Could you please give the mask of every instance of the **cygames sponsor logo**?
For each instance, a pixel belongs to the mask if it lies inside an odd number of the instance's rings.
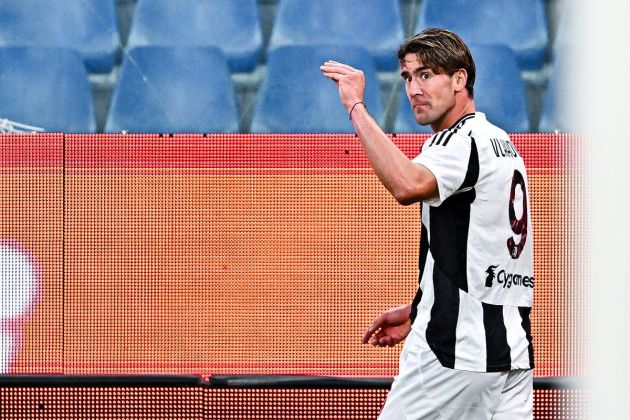
[[[526,276],[516,273],[509,273],[502,269],[495,274],[495,271],[500,265],[491,265],[485,272],[487,275],[485,285],[487,287],[492,287],[494,281],[496,278],[497,283],[502,285],[503,288],[510,288],[513,286],[520,286],[534,288],[534,277]]]

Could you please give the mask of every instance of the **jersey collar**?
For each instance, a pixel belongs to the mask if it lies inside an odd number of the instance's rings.
[[[473,112],[464,115],[457,120],[449,129],[450,130],[457,128],[461,128],[464,122],[477,116],[477,114],[482,114],[480,113]]]

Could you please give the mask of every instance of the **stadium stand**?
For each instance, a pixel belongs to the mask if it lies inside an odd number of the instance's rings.
[[[226,133],[239,131],[239,120],[234,91],[226,58],[219,49],[212,47],[153,47],[133,47],[125,57],[118,83],[114,92],[105,128],[105,132],[132,132],[155,133],[188,132],[213,132]]]
[[[268,47],[270,51],[285,45],[331,44],[336,45],[358,45],[368,50],[375,60],[378,71],[396,70],[397,66],[395,53],[404,35],[400,6],[398,0],[365,0],[360,2],[345,0],[321,0],[317,1],[281,0]]]
[[[504,45],[496,44],[471,44],[470,49],[476,63],[476,78],[474,90],[476,107],[478,111],[484,112],[490,121],[509,132],[530,132],[530,125],[524,83],[521,77],[517,59],[513,51]]]
[[[266,133],[278,132],[282,133],[337,132],[343,133],[354,132],[353,126],[348,119],[347,113],[341,104],[337,90],[333,82],[323,77],[318,67],[329,59],[341,61],[363,69],[367,82],[365,101],[370,112],[378,122],[382,119],[383,113],[376,71],[372,58],[368,51],[357,46],[310,45],[312,46],[288,46],[278,47],[270,51],[268,59],[266,76],[259,91],[251,126],[251,132]]]
[[[427,27],[442,27],[456,31],[467,43],[502,43],[514,50],[521,68],[529,70],[540,69],[546,61],[549,39],[545,9],[543,0],[478,0],[473,2],[466,0],[423,0],[419,9],[416,27],[417,32]]]
[[[71,48],[77,50],[83,58],[89,72],[100,73],[108,73],[119,60],[120,48],[120,41],[114,0],[57,0],[53,1],[43,0],[0,0],[0,46],[46,46]]]
[[[456,29],[469,41],[480,43],[496,42],[507,43],[517,54],[525,89],[530,131],[538,130],[552,62],[552,55],[560,44],[565,44],[562,25],[572,4],[562,0],[508,0],[467,2],[463,0],[372,0],[361,2],[322,0],[299,2],[295,0],[236,0],[227,2],[215,0],[58,0],[51,2],[44,0],[0,0],[0,45],[69,44],[80,52],[85,61],[92,90],[98,132],[104,132],[114,92],[120,79],[122,67],[120,57],[136,46],[153,44],[160,45],[219,46],[227,58],[238,106],[240,131],[249,133],[254,111],[266,75],[268,55],[281,45],[313,43],[343,45],[351,39],[370,51],[375,59],[379,87],[383,101],[383,126],[387,131],[416,132],[414,125],[405,127],[400,118],[409,112],[406,100],[400,97],[400,86],[395,55],[400,40],[427,25],[448,24],[458,18],[463,20]],[[284,20],[307,18],[303,26],[293,26],[291,35],[284,26]],[[439,9],[448,9],[448,13],[438,21]],[[50,28],[49,21],[56,23]]]
[[[250,72],[256,67],[262,53],[263,42],[256,0],[139,0],[136,7],[127,45],[128,49],[139,46],[213,46],[221,49],[227,58],[231,70],[235,72]]]
[[[59,47],[0,47],[0,80],[2,84],[2,95],[0,95],[0,117],[21,123],[41,128],[46,132],[91,133],[96,132],[96,122],[92,96],[87,73],[81,57],[75,50]]]

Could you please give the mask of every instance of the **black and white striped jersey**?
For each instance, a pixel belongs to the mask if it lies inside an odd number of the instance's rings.
[[[529,316],[532,304],[534,283],[532,226],[528,200],[527,177],[524,162],[506,132],[488,122],[482,112],[465,115],[450,128],[435,134],[424,143],[421,153],[413,161],[428,168],[436,178],[440,197],[423,202],[421,236],[419,289],[412,305],[412,329],[424,338],[444,367],[470,371],[489,372],[534,368],[533,351]]]

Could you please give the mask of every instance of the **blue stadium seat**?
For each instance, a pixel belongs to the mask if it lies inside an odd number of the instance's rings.
[[[500,44],[488,45],[471,44],[470,49],[476,64],[476,79],[474,89],[474,97],[477,110],[485,113],[488,120],[508,132],[526,132],[530,131],[529,113],[524,83],[522,79],[516,56],[510,48]]]
[[[372,58],[368,52],[360,47],[322,45],[324,46],[291,46],[279,47],[270,52],[267,67],[267,73],[259,92],[257,103],[254,110],[251,131],[266,133],[317,133],[321,132],[336,133],[349,133],[354,132],[352,124],[348,119],[347,112],[341,103],[337,89],[332,81],[324,77],[319,68],[326,60],[330,59],[346,63],[364,71],[366,79],[365,101],[371,114],[377,121],[381,122],[383,114],[377,77]]]
[[[263,40],[256,0],[138,0],[131,26],[127,47],[132,48],[138,46],[178,46],[182,47],[201,46],[213,46],[221,49],[228,60],[232,72],[250,72],[255,68],[262,54]]]
[[[137,47],[130,50],[124,60],[118,82],[113,95],[105,127],[106,132],[184,133],[239,132],[239,121],[236,100],[226,59],[219,49],[212,47]]]
[[[269,51],[284,45],[330,44],[335,45],[357,45],[366,49],[373,55],[378,71],[388,71],[399,68],[396,53],[404,35],[399,0],[365,0],[361,1],[341,0],[280,0],[279,6],[269,45]]]
[[[96,121],[93,100],[87,73],[82,59],[75,50],[57,47],[0,47],[0,79],[2,87],[0,98],[0,119],[6,118],[13,121],[42,128],[48,132],[81,133],[92,133],[96,131]]]
[[[470,49],[476,64],[476,79],[474,87],[474,98],[477,111],[484,112],[488,120],[497,125],[508,132],[528,132],[530,128],[529,116],[524,84],[521,78],[519,68],[513,51],[504,45],[496,44],[492,45],[470,44]],[[403,87],[402,96],[395,122],[395,132],[427,132],[428,128],[416,127],[415,120]]]
[[[100,73],[109,73],[120,56],[120,42],[114,0],[0,0],[0,46],[43,46],[66,47],[76,49],[81,55],[89,72]]]
[[[490,44],[499,43],[508,45],[516,54],[521,69],[534,70],[540,69],[546,60],[549,40],[546,19],[546,14],[543,0],[423,0],[418,15],[416,30],[418,32],[428,27],[441,27],[452,30],[462,37],[467,43]]]

